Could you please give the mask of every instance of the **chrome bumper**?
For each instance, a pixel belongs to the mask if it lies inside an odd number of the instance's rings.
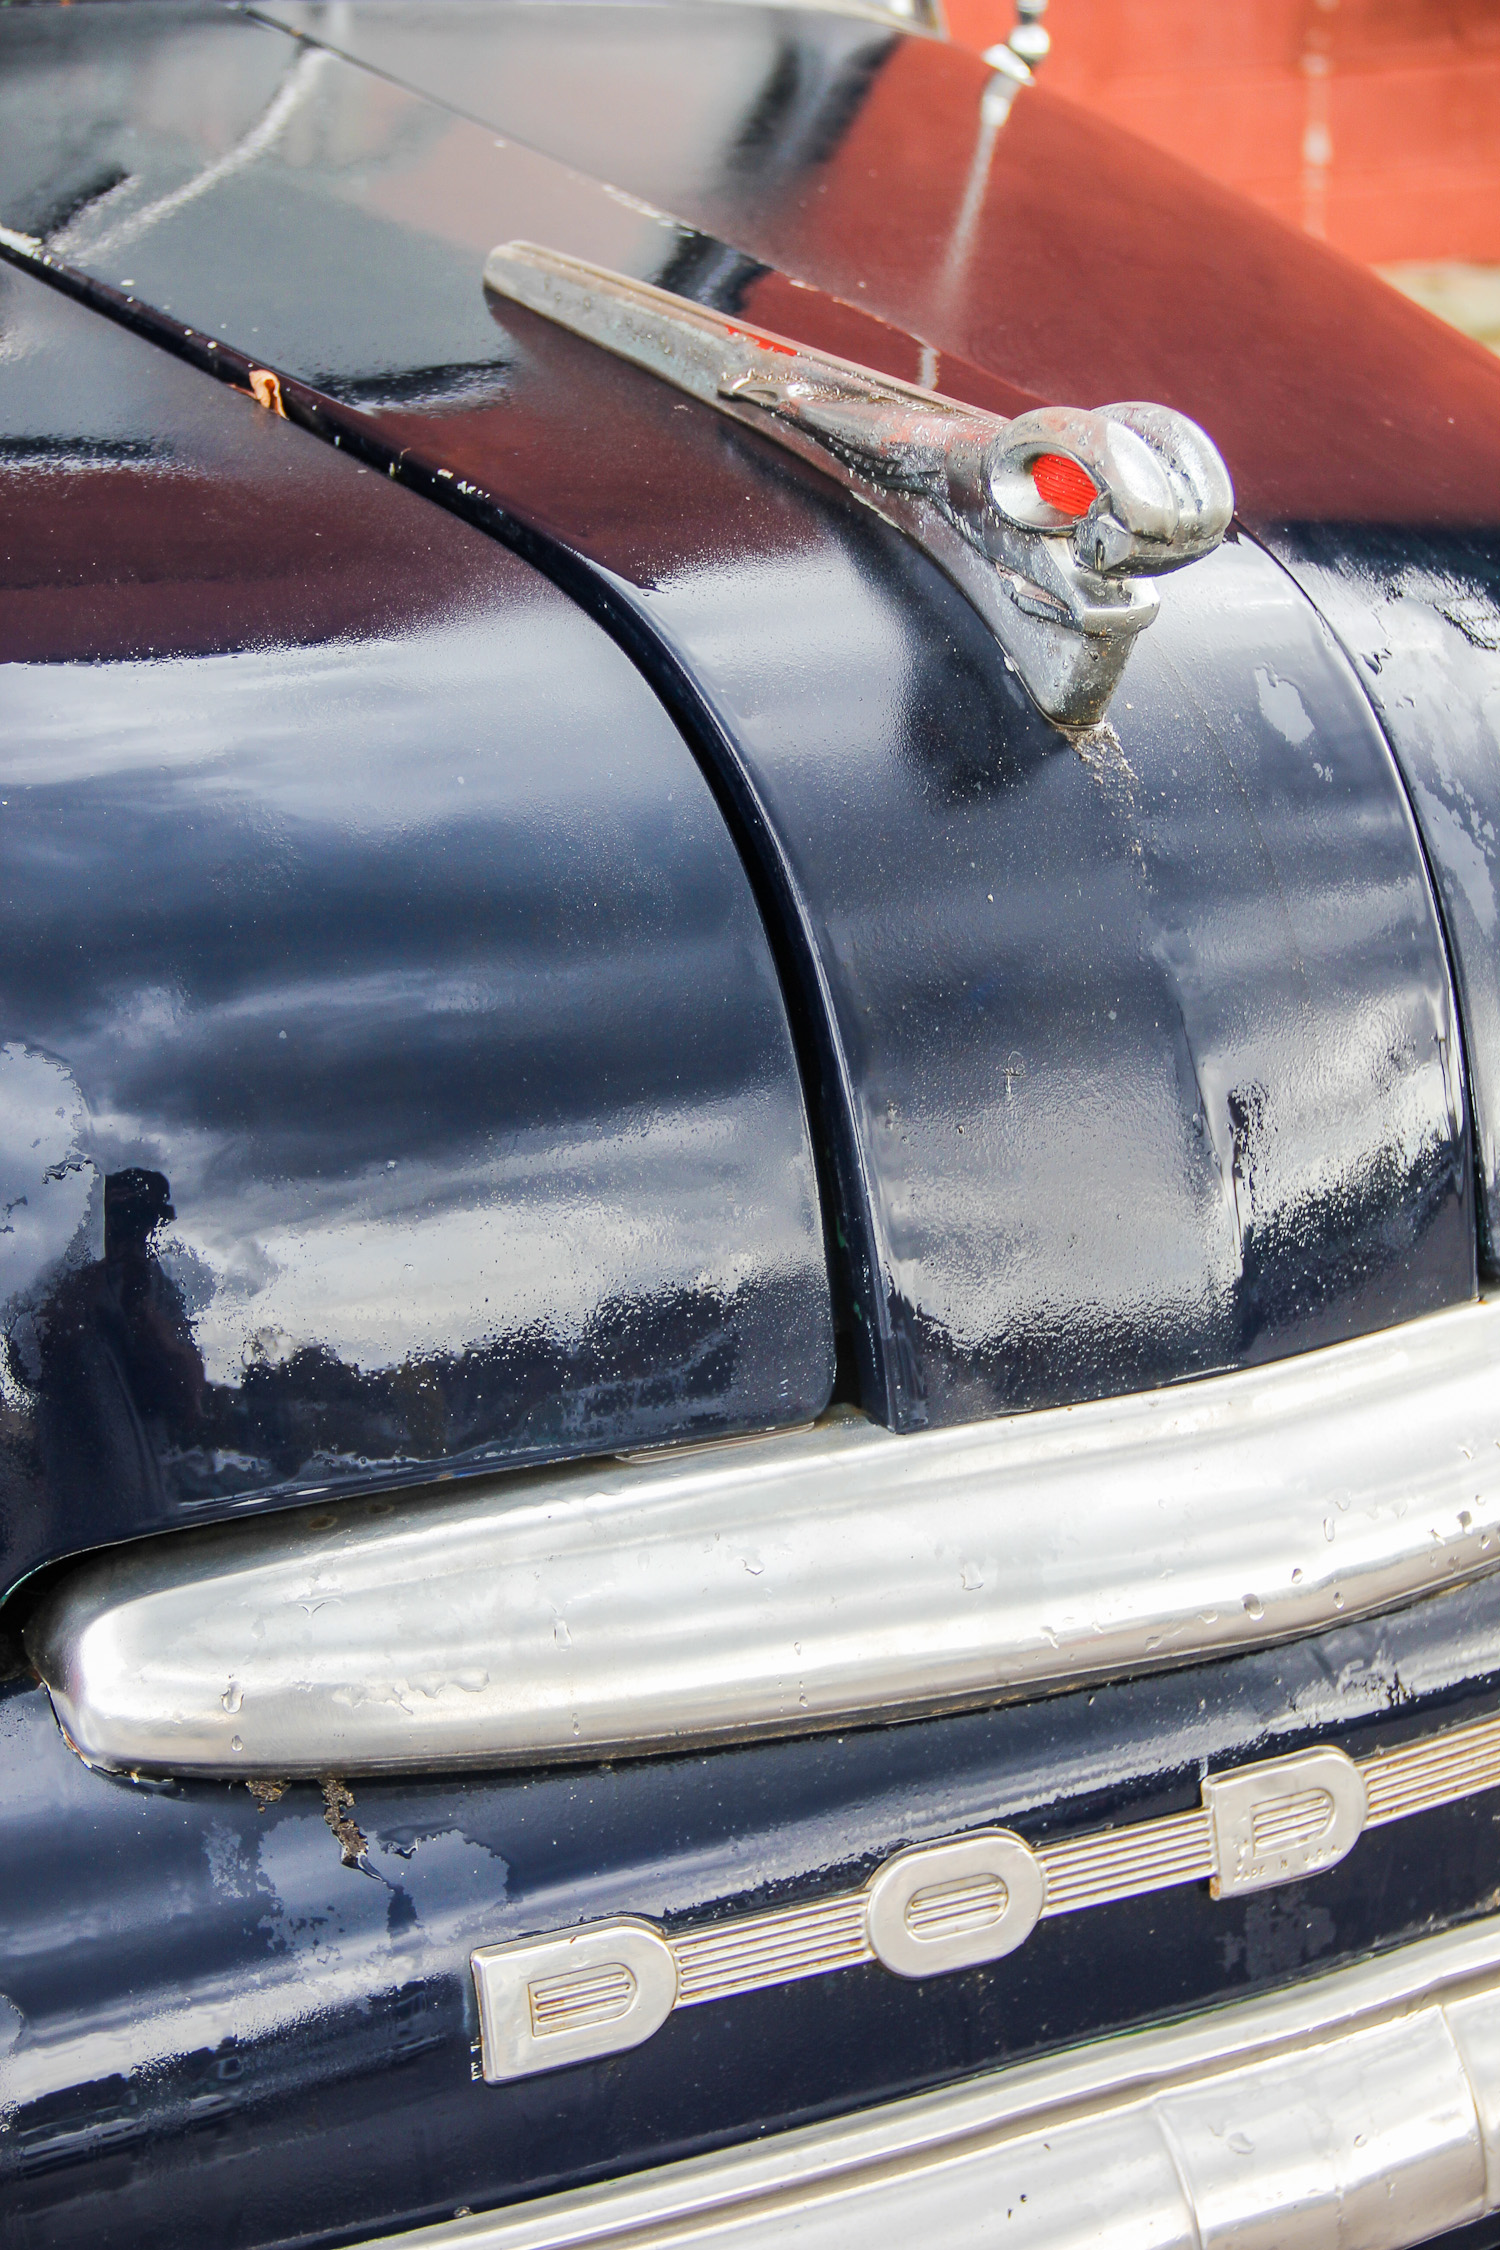
[[[1127,1397],[900,1438],[844,1413],[809,1431],[500,1478],[392,1500],[343,1502],[140,1543],[81,1563],[49,1592],[26,1638],[67,1734],[91,1763],[151,1774],[310,1777],[606,1757],[956,1708],[1203,1659],[1311,1632],[1484,1572],[1500,1563],[1500,1304],[1473,1304],[1285,1362]]]
[[[1500,2208],[1500,1918],[1166,2029],[1115,2037],[1050,2060],[756,2144],[511,2209],[380,2239],[404,2250],[579,2250],[585,2245],[740,2250],[903,2250],[940,2242],[948,2250],[1231,2250],[1401,2250]]]

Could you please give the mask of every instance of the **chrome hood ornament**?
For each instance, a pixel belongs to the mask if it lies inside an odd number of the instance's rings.
[[[674,384],[813,462],[921,546],[965,594],[992,630],[1041,712],[1062,727],[1087,727],[1102,719],[1136,635],[1154,619],[1159,597],[1146,580],[1194,561],[1219,543],[1232,518],[1233,492],[1225,464],[1206,434],[1183,415],[1163,407],[1132,402],[1093,410],[1047,406],[1009,420],[801,346],[656,287],[532,244],[512,241],[492,251],[483,274],[488,288]]]

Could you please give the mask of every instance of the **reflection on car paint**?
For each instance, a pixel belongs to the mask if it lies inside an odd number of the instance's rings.
[[[1244,519],[1254,525],[1325,520],[1412,527],[1500,525],[1500,370],[1357,266],[1040,84],[1017,97],[998,136],[987,132],[980,59],[944,43],[794,9],[741,8],[710,31],[682,1],[629,11],[578,0],[561,35],[541,9],[465,0],[365,0],[336,19],[312,0],[271,0],[265,13],[735,247],[739,263],[700,249],[693,278],[665,283],[716,303],[725,276],[767,266],[908,332],[934,357],[936,372],[894,365],[820,333],[804,339],[985,406],[965,385],[977,368],[1026,400],[1161,399],[1197,419],[1225,453]],[[673,92],[712,70],[730,111]],[[767,326],[804,336],[797,322],[760,311]]]
[[[1482,1257],[1490,1274],[1500,1271],[1500,513],[1493,528],[1423,533],[1375,525],[1291,524],[1268,529],[1267,542],[1328,620],[1349,652],[1401,765],[1438,888],[1466,1027],[1474,1113]]]
[[[477,1946],[623,1914],[659,1919],[670,1934],[762,1909],[836,1898],[900,1848],[1002,1824],[1036,1845],[1193,1809],[1203,1773],[1332,1742],[1359,1758],[1496,1712],[1500,1580],[1288,1647],[991,1713],[567,1773],[357,1783],[352,1810],[367,1850],[349,1867],[314,1784],[292,1786],[263,1812],[237,1784],[130,1786],[87,1771],[60,1740],[42,1691],[22,1682],[0,1691],[0,1886],[8,1904],[4,1992],[19,2025],[0,2075],[9,2121],[0,2152],[8,2226],[60,2250],[97,2242],[101,2197],[126,2240],[170,2209],[173,2226],[206,2228],[230,2250],[292,2235],[368,2231],[490,2205],[836,2113],[1280,1983],[1492,1910],[1494,1792],[1376,1829],[1346,1861],[1303,1884],[1213,1901],[1205,1883],[1048,1919],[1004,1961],[913,1982],[871,1964],[681,2011],[639,2049],[498,2089],[481,2083],[470,1951]],[[151,2158],[122,2175],[110,2157],[129,2135]]]
[[[1401,783],[1356,680],[1301,596],[1243,539],[1170,582],[1107,735],[1073,745],[1039,720],[969,609],[921,558],[801,465],[516,307],[490,327],[504,393],[443,408],[387,402],[345,419],[327,404],[339,385],[484,359],[477,272],[497,233],[514,232],[661,279],[681,230],[563,169],[328,57],[299,94],[297,140],[255,136],[239,79],[240,134],[189,155],[169,98],[146,122],[125,74],[101,98],[106,142],[130,117],[136,232],[114,210],[72,218],[56,239],[69,257],[137,290],[318,389],[326,421],[524,544],[599,611],[695,727],[699,751],[758,883],[802,1029],[804,1067],[832,1164],[862,1402],[898,1429],[1096,1395],[1298,1350],[1463,1298],[1474,1284],[1463,1066],[1439,927]],[[261,29],[190,22],[110,34],[147,74],[184,39],[200,72],[252,51],[274,85]],[[1295,691],[1312,732],[1294,743],[1263,707],[1258,670]],[[324,222],[288,240],[272,215],[317,186]],[[13,224],[52,201],[36,181],[0,209]],[[752,318],[770,277],[741,278]],[[367,275],[385,277],[374,326]]]
[[[596,608],[688,718],[770,909],[818,1116],[841,1164],[837,1210],[874,1341],[865,1380],[887,1412],[966,1413],[1290,1348],[1464,1294],[1469,1284],[1462,1066],[1428,900],[1401,804],[1348,672],[1248,544],[1231,554],[1114,738],[1071,747],[1039,732],[930,583],[814,484],[658,397],[491,322],[475,284],[482,255],[507,230],[625,267],[664,246],[647,195],[711,233],[673,232],[667,284],[1003,413],[1045,397],[1166,397],[1213,431],[1253,523],[1496,521],[1496,382],[1365,277],[1269,227],[1065,105],[1027,93],[992,146],[960,291],[942,286],[981,128],[974,61],[852,21],[739,10],[496,15],[469,0],[464,18],[408,17],[399,68],[453,69],[480,129],[225,14],[10,10],[0,100],[0,220],[244,351],[244,368],[312,379],[385,465],[513,505],[505,530]],[[614,1911],[683,1920],[830,1894],[895,1847],[1006,1817],[1033,1838],[1195,1803],[1202,1765],[1328,1738],[1362,1750],[1495,1706],[1493,1584],[1287,1650],[992,1715],[566,1776],[359,1786],[364,1865],[349,1866],[311,1786],[266,1805],[225,1786],[140,1791],[83,1771],[29,1685],[0,1692],[6,1954],[0,2037],[7,2226],[52,2250],[175,2229],[237,2249],[417,2222],[744,2138],[1352,1958],[1492,1904],[1494,1833],[1487,1799],[1381,1832],[1370,1860],[1226,1909],[1193,1892],[1051,1925],[1022,1956],[927,1987],[860,1970],[690,2014],[652,2050],[499,2096],[477,2084],[468,1946]],[[357,633],[371,665],[428,648],[427,693],[449,685],[451,575],[385,567],[377,510],[332,572],[311,559],[326,489],[305,445],[296,480],[241,480],[237,576],[94,587],[66,505],[34,529],[79,575],[9,596],[54,660],[212,659],[230,615],[241,646],[318,651]],[[154,1318],[167,1380],[201,1279],[192,1165],[135,1144],[80,1172],[73,1055],[22,1034],[8,1067],[46,1128],[46,1224],[107,1272],[105,1178],[120,1223],[122,1285]],[[102,406],[87,428],[38,433],[30,458],[165,536],[159,477],[175,444]],[[653,128],[611,151],[609,196],[493,137],[518,131],[585,161],[558,134],[639,114],[605,30],[638,39]],[[166,977],[113,1027],[170,1046],[177,987]],[[363,991],[366,1026],[431,1016],[414,983]],[[200,443],[215,410],[160,360],[150,373]],[[364,1146],[356,1101],[339,1122],[375,1190],[396,1148]],[[151,707],[146,772],[183,718],[182,700]],[[102,1537],[97,1481],[81,1492],[70,1536]],[[558,38],[603,87],[591,103],[558,67]],[[117,348],[96,320],[79,352],[100,364]],[[706,36],[721,58],[706,98],[695,59]],[[499,60],[487,84],[467,34],[475,24]],[[295,566],[301,611],[288,617],[274,587]],[[755,842],[771,783],[781,827]],[[297,1031],[322,1029],[317,980]]]
[[[5,1009],[0,1095],[5,1187],[4,1588],[44,1559],[246,1500],[803,1420],[826,1400],[833,1351],[816,1182],[775,973],[729,841],[690,757],[632,669],[577,611],[499,547],[23,277],[5,274],[0,305],[24,380],[6,391],[12,425],[67,451],[67,466],[13,455],[0,488],[15,533],[4,635],[6,894],[0,924]],[[80,622],[98,603],[93,663],[78,662]],[[170,452],[119,459],[120,431]]]

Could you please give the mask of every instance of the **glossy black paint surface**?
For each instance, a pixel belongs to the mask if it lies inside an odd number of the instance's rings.
[[[1144,290],[1129,231],[1173,226],[1239,286],[1248,264],[1166,168],[1136,201],[1116,144],[1044,100],[1015,113],[966,264],[946,279],[972,144],[977,64],[844,22],[714,16],[716,51],[758,37],[777,86],[733,58],[723,104],[676,99],[638,145],[666,168],[704,122],[699,219],[728,242],[670,229],[547,162],[278,35],[199,11],[15,12],[0,23],[0,215],[137,297],[317,386],[290,406],[437,496],[471,511],[588,602],[689,725],[769,915],[838,1189],[871,1403],[898,1421],[949,1418],[1286,1351],[1463,1296],[1473,1281],[1461,1070],[1434,913],[1393,769],[1350,671],[1281,572],[1248,542],[1173,583],[1106,737],[1074,748],[1036,720],[965,604],[900,541],[746,434],[534,323],[495,323],[477,285],[485,251],[524,233],[751,308],[761,321],[920,376],[1005,411],[1032,395],[1169,398],[1225,441],[1243,495],[1370,474],[1360,444],[1325,443],[1302,366],[1269,393],[1252,358],[1265,304],[1217,327],[1164,259]],[[1195,1803],[1200,1769],[1332,1737],[1358,1749],[1496,1706],[1500,1590],[1491,1585],[1280,1653],[989,1715],[600,1772],[361,1788],[367,1871],[345,1867],[312,1789],[261,1812],[229,1787],[143,1793],[83,1771],[32,1688],[0,1689],[0,2101],[18,2103],[0,2143],[6,2237],[23,2246],[332,2242],[748,2136],[1288,1978],[1488,1909],[1494,1893],[1492,1798],[1382,1830],[1316,1883],[1227,1906],[1197,1888],[1051,1922],[997,1968],[912,1987],[870,1969],[688,2013],[637,2053],[506,2091],[473,2082],[472,1943],[628,1909],[675,1920],[842,1887],[897,1845],[1004,1818],[1036,1838]],[[284,650],[303,633],[276,605],[293,561],[311,584],[307,538],[268,558],[284,512],[246,481],[254,537],[233,540],[223,610]],[[151,592],[50,604],[54,656],[139,654],[91,635],[188,630],[200,569]],[[156,1189],[115,1171],[125,1273]],[[450,613],[419,607],[420,568],[392,575],[419,654]],[[514,566],[490,549],[494,613],[513,631]],[[161,396],[217,395],[162,357],[149,379]],[[303,445],[296,489],[346,470]],[[230,401],[267,446],[293,435]],[[414,541],[461,536],[431,510]],[[357,586],[335,632],[364,632]]]
[[[743,6],[709,17],[690,0],[635,7],[525,0],[269,0],[261,11],[734,245],[741,279],[755,260],[828,294],[844,312],[879,316],[927,346],[930,371],[895,363],[890,369],[985,405],[976,376],[1052,402],[1158,399],[1199,419],[1225,454],[1247,522],[1348,521],[1427,528],[1500,524],[1500,367],[1492,355],[1410,304],[1365,269],[1088,111],[1050,93],[1045,68],[997,132],[986,132],[979,109],[987,72],[972,52],[809,11]],[[721,289],[732,267],[700,251],[676,286]]]
[[[0,1591],[45,1558],[273,1496],[800,1421],[823,1406],[832,1380],[832,1330],[814,1169],[786,1019],[751,892],[687,747],[623,655],[562,596],[496,543],[19,272],[0,269],[0,800],[0,1126],[3,1130],[5,1384],[0,1416]]]
[[[1430,2238],[1425,2250],[1496,2250],[1500,2243],[1500,2218],[1492,2216],[1464,2228],[1453,2230],[1439,2237]]]
[[[687,262],[762,319],[806,296],[756,268],[726,279],[706,243],[328,54],[232,19],[73,13],[24,22],[14,79],[47,115],[42,49],[102,55],[89,148],[130,175],[81,209],[78,165],[35,128],[9,155],[0,216],[50,235],[62,256],[313,386],[312,411],[495,524],[594,604],[686,716],[757,876],[801,1013],[817,1112],[835,1167],[865,1403],[900,1428],[1096,1394],[1294,1351],[1463,1297],[1474,1272],[1463,1078],[1440,934],[1408,808],[1385,744],[1343,656],[1282,571],[1244,540],[1163,585],[1163,615],[1135,653],[1109,734],[1075,746],[1038,719],[971,609],[921,556],[809,470],[603,354],[506,308],[493,321],[476,286],[485,248],[523,234],[688,287]],[[212,135],[170,88],[190,57],[196,83],[220,87]],[[736,142],[751,172],[771,158]]]
[[[1494,823],[1500,804],[1500,723],[1495,713],[1500,511],[1500,374],[1491,358],[1403,303],[1370,276],[1042,91],[1024,96],[989,154],[976,130],[970,60],[864,26],[745,7],[708,28],[682,8],[570,7],[567,68],[560,68],[556,6],[368,0],[335,13],[315,0],[273,0],[263,13],[572,164],[612,181],[928,339],[936,380],[982,404],[981,371],[1041,396],[1159,396],[1202,419],[1228,454],[1245,519],[1260,528],[1341,633],[1393,743],[1438,881],[1472,1052],[1482,1248],[1490,1272],[1499,1270],[1500,947],[1494,925]],[[982,172],[981,220],[966,237],[955,219]]]
[[[1332,1739],[1359,1753],[1492,1709],[1500,1699],[1500,1579],[1390,1617],[1340,1629],[1288,1650],[1002,1711],[795,1743],[546,1776],[359,1786],[352,1814],[368,1844],[362,1865],[347,1868],[311,1785],[261,1812],[236,1784],[144,1790],[88,1773],[61,1742],[43,1693],[23,1684],[0,1691],[1,2098],[0,2209],[14,2250],[330,2242],[688,2154],[1264,1988],[1493,1909],[1497,1793],[1372,1831],[1337,1869],[1287,1889],[1215,1903],[1203,1884],[1044,1921],[1022,1949],[994,1966],[912,1983],[874,1965],[683,2012],[633,2052],[501,2088],[474,2080],[473,1945],[627,1911],[682,1922],[848,1887],[897,1846],[999,1821],[1036,1840],[1195,1805],[1201,1771]]]
[[[1267,541],[1328,620],[1353,658],[1402,768],[1440,895],[1466,1032],[1475,1129],[1481,1252],[1489,1273],[1500,1272],[1500,531],[1411,530],[1370,526],[1302,525],[1268,531]]]
[[[899,322],[931,341],[946,386],[972,397],[977,368],[1044,395],[1163,397],[1203,419],[1227,451],[1246,518],[1267,531],[1354,653],[1407,780],[1439,886],[1473,1054],[1482,1249],[1495,1272],[1499,1202],[1500,947],[1493,924],[1493,825],[1500,798],[1500,727],[1493,710],[1500,513],[1500,377],[1491,361],[1316,244],[1287,232],[1046,94],[1024,96],[987,160],[975,135],[968,60],[862,26],[744,8],[708,27],[679,8],[571,7],[566,68],[559,68],[557,7],[371,0],[336,14],[314,0],[275,0],[265,13],[454,106]],[[986,172],[981,221],[961,247],[953,218],[979,163]]]

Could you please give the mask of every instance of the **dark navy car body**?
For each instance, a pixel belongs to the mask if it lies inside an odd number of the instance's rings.
[[[1500,1357],[1487,1322],[1500,1220],[1500,365],[1341,261],[1029,84],[984,108],[992,73],[935,36],[862,15],[563,0],[86,4],[0,16],[0,2203],[8,2244],[328,2246],[501,2213],[526,2243],[615,2239],[601,2194],[1063,2058],[1487,1937],[1500,1771],[1398,1801],[1379,1782],[1500,1711]],[[1167,579],[1100,725],[1056,724],[952,574],[808,458],[483,284],[486,257],[509,241],[631,276],[722,319],[1003,420],[1052,404],[1156,400],[1210,432],[1236,488],[1228,535]],[[1066,1889],[1075,1841],[1203,1818],[1207,1777],[1331,1748],[1357,1773],[1370,1833],[1317,1873]],[[496,2070],[474,1952],[623,1919],[675,1952],[677,2004],[649,2038],[553,2069]],[[826,1935],[902,1851],[1000,1829],[1043,1863],[1049,1901],[1029,1942],[932,1976],[893,1973],[879,1937]],[[1446,2157],[1442,2191],[1328,2240],[1414,2244],[1495,2210],[1500,2184]],[[1296,1454],[1386,1412],[1419,1463],[1390,1503]],[[769,1968],[691,1986],[709,1932],[807,1909]],[[760,1507],[784,1474],[847,1509],[817,1557]],[[345,1675],[282,1664],[306,1747],[254,1669],[346,1622]],[[1115,1507],[1136,1408],[1196,1452],[1182,1518],[1159,1442]],[[504,1629],[419,1585],[439,1526]],[[1272,1588],[1253,1526],[1282,1522],[1281,1464],[1313,1529]],[[988,1444],[1011,1447],[948,1553],[942,1512]],[[1076,1431],[1106,1447],[1055,1504],[1040,1451]],[[904,1463],[935,1463],[922,1507],[880,1546]],[[619,2218],[634,2243],[678,2238],[683,2212]],[[1029,1626],[974,1627],[1002,1597]]]

